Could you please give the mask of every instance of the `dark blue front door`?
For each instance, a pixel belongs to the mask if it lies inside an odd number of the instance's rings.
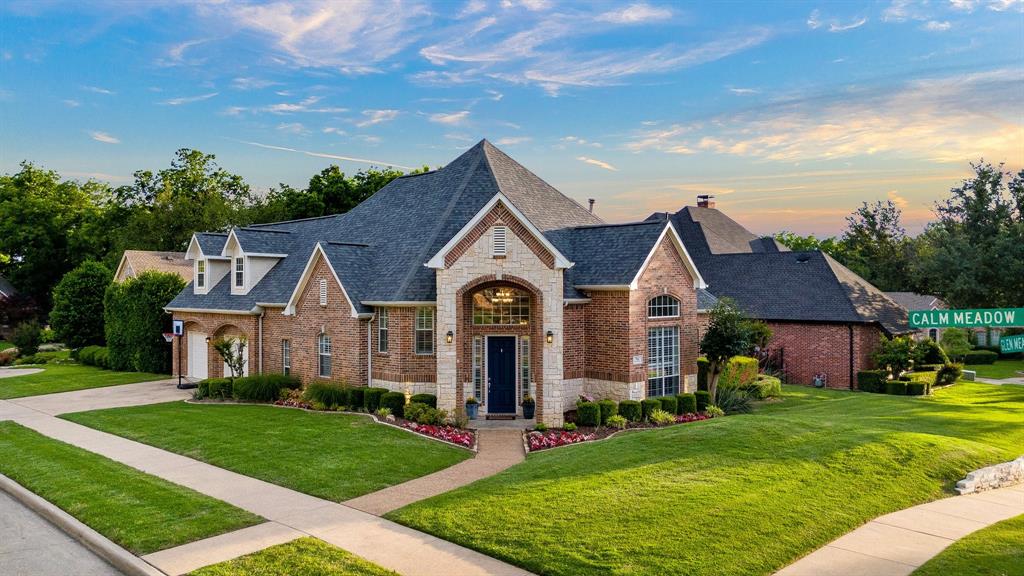
[[[488,403],[488,413],[515,413],[515,348],[516,338],[511,336],[487,337],[487,374],[489,386]]]

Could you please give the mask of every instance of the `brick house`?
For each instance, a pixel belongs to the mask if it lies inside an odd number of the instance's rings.
[[[623,400],[695,389],[700,326],[697,313],[714,305],[713,293],[689,249],[697,240],[681,235],[678,216],[656,215],[642,222],[607,224],[484,140],[440,170],[398,178],[347,214],[231,229],[228,233],[195,233],[185,256],[193,265],[193,280],[166,308],[186,324],[182,363],[191,379],[220,376],[225,369],[208,342],[216,337],[243,337],[249,342],[247,372],[291,372],[306,381],[330,379],[412,393],[436,393],[439,407],[454,411],[470,396],[480,399],[482,415],[522,415],[519,399],[528,394],[536,399],[538,420],[557,426],[581,393]]]

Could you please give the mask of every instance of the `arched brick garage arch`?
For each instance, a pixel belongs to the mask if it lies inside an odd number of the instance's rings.
[[[245,354],[247,359],[246,374],[255,374],[255,343],[249,333],[232,321],[221,321],[209,334],[211,344],[208,349],[210,367],[209,372],[210,377],[224,377],[230,375],[225,370],[223,359],[213,347],[212,342],[219,338],[244,338],[246,342]]]

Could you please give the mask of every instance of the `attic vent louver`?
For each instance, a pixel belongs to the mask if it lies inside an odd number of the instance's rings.
[[[321,306],[327,306],[327,281],[324,279],[319,279],[319,297]]]
[[[507,253],[507,227],[500,225],[494,227],[493,234],[492,255],[496,257],[504,257]]]

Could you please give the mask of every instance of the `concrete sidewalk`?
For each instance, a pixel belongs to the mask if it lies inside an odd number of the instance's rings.
[[[45,410],[68,411],[47,403],[25,402],[0,401],[0,418],[8,418],[48,436],[118,461],[142,471],[190,488],[261,516],[285,528],[318,538],[387,568],[408,576],[430,576],[443,573],[463,576],[486,575],[527,575],[526,571],[479,553],[352,508],[258,480],[182,456],[66,421],[28,407],[37,405]],[[195,555],[185,558],[165,554],[158,558],[166,567],[193,565],[196,561]],[[94,401],[89,407],[107,407],[108,403]],[[176,549],[183,554],[193,554],[185,545]]]
[[[1024,513],[1024,484],[979,493],[942,499],[882,516],[841,537],[776,573],[777,576],[906,576],[957,540],[975,531]]]
[[[50,415],[110,408],[125,407],[184,400],[192,397],[192,391],[176,389],[177,379],[169,379],[88,389],[10,399],[5,401],[17,406]],[[0,419],[3,419],[4,410],[0,406]]]
[[[437,472],[346,501],[345,505],[379,516],[417,501],[449,491],[495,474],[525,459],[522,429],[477,429],[478,452],[475,457]]]

